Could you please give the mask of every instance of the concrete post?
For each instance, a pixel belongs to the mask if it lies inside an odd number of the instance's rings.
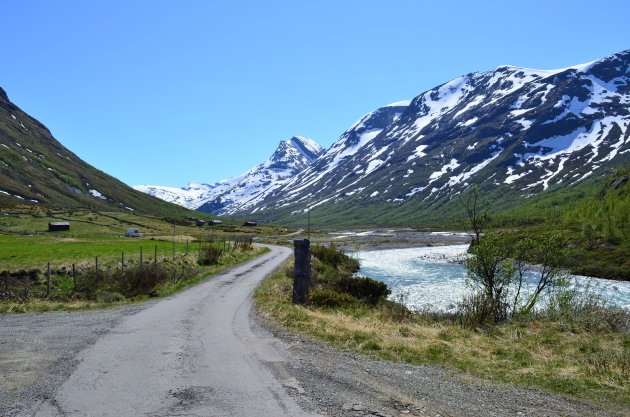
[[[293,304],[305,304],[307,300],[309,291],[311,284],[311,267],[310,242],[307,238],[303,240],[294,240],[294,255],[295,259],[294,268],[293,299]]]

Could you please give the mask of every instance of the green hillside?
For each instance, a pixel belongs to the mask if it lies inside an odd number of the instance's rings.
[[[117,210],[175,217],[201,216],[208,217],[136,191],[115,178],[93,167],[82,160],[56,140],[45,126],[27,114],[9,100],[5,91],[0,88],[0,207],[14,207],[18,205],[35,205],[45,207],[68,208],[86,208],[96,210]]]

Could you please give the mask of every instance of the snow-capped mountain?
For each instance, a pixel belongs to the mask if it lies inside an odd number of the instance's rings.
[[[190,209],[196,209],[202,204],[210,198],[210,193],[217,185],[206,184],[197,182],[190,182],[187,186],[180,188],[150,185],[138,185],[133,187],[134,189],[166,201],[174,203]]]
[[[322,218],[339,217],[358,222],[397,223],[395,219],[419,214],[436,216],[458,194],[475,182],[501,199],[501,205],[517,204],[519,200],[562,187],[574,186],[588,178],[603,174],[611,167],[630,160],[630,51],[625,51],[590,63],[557,70],[536,70],[503,65],[490,71],[467,74],[421,94],[409,102],[401,102],[375,110],[358,121],[307,169],[253,204],[239,207],[231,213],[257,213],[258,217],[280,220],[313,208]]]
[[[254,167],[242,175],[219,182],[211,193],[210,198],[197,209],[203,211],[223,215],[229,215],[238,212],[246,212],[252,210],[269,194],[281,186],[296,175],[308,168],[323,152],[322,148],[317,142],[305,137],[295,136],[288,140],[281,141],[278,147],[268,160]]]
[[[258,165],[241,175],[211,184],[193,182],[182,188],[159,186],[138,185],[133,188],[164,200],[190,208],[223,215],[231,214],[237,211],[244,211],[252,207],[260,201],[268,194],[305,169],[323,153],[323,148],[316,142],[306,137],[296,136],[288,140],[281,141],[278,147],[268,160]]]

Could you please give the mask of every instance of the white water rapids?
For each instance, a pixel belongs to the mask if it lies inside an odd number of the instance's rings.
[[[464,259],[468,245],[453,245],[451,246],[440,246],[355,252],[353,256],[358,257],[361,267],[359,274],[387,283],[392,291],[390,298],[403,301],[409,308],[415,310],[426,309],[438,311],[455,311],[456,305],[464,296],[473,290],[466,282],[467,273],[464,267],[455,261]],[[630,309],[630,282],[617,281],[577,276],[571,276],[571,282],[581,291],[590,291],[601,296],[610,305],[624,307]],[[532,287],[534,277],[530,275],[528,282]]]

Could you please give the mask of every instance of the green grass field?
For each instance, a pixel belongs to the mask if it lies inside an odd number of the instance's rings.
[[[102,264],[120,263],[123,251],[126,260],[139,260],[141,247],[144,261],[152,260],[157,249],[158,259],[173,257],[173,241],[175,241],[175,256],[180,257],[186,254],[187,240],[189,253],[199,250],[199,242],[210,240],[218,241],[229,240],[236,236],[263,236],[282,233],[286,230],[275,226],[243,227],[238,223],[228,223],[217,226],[198,228],[193,221],[184,222],[180,221],[175,226],[164,219],[159,217],[120,212],[97,212],[86,210],[63,210],[46,212],[36,211],[11,211],[3,210],[0,214],[0,271],[10,271],[18,269],[44,269],[50,261],[51,268],[56,269],[73,264],[95,263],[97,256]],[[57,232],[48,232],[48,222],[66,221],[71,223],[71,231]],[[143,234],[143,238],[129,238],[124,236],[127,227],[137,227]]]
[[[197,227],[195,219],[166,218],[129,212],[110,212],[81,209],[44,211],[37,207],[14,208],[0,210],[0,313],[95,308],[172,294],[203,279],[263,253],[265,248],[251,248],[251,238],[278,235],[288,232],[283,228],[273,226],[243,227],[239,221],[227,219],[220,225]],[[209,264],[200,265],[199,257],[207,246],[214,246],[221,255]],[[70,231],[48,232],[48,222],[70,222]],[[127,227],[137,228],[144,235],[140,238],[124,237]],[[249,242],[246,248],[237,242]],[[157,272],[151,272],[151,266],[155,266]],[[126,287],[123,282],[134,282]],[[142,276],[133,281],[133,275]]]

